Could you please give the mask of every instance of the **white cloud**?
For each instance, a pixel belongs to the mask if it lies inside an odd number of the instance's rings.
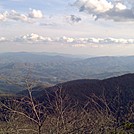
[[[58,42],[67,43],[71,43],[75,42],[75,39],[70,37],[62,36],[64,37],[60,37],[55,40]]]
[[[33,42],[50,42],[53,40],[49,37],[44,37],[34,33],[30,34],[28,34],[15,39],[15,41],[20,42],[30,42],[28,43]]]
[[[6,11],[2,13],[0,13],[0,21],[5,21],[8,15],[8,12]]]
[[[115,8],[120,9],[118,10],[123,10],[127,9],[127,7],[121,3],[117,3],[115,6]]]
[[[105,45],[134,45],[134,38],[131,39],[127,38],[129,39],[121,38],[111,38],[113,37],[105,38],[94,38],[96,37],[82,38],[66,37],[67,36],[60,37],[56,37],[54,38],[40,35],[33,33],[25,35],[19,37],[15,37],[17,38],[12,39],[13,42],[22,43],[30,43],[37,44],[35,43],[44,44],[44,43],[51,44],[56,44],[54,43],[61,45],[59,44],[64,45],[68,45],[78,47],[83,47],[87,46],[94,45],[100,46]],[[3,41],[9,41],[11,42],[11,38],[10,40],[8,38],[8,40],[4,37],[1,37],[0,39],[1,43]]]
[[[99,45],[104,44],[108,44],[106,45],[111,44],[134,44],[134,39],[130,39],[118,38],[109,38],[111,37],[107,38],[97,38],[93,37],[87,38],[78,38],[66,37],[64,36],[59,38],[56,40],[52,40],[55,41],[63,43],[76,44],[78,45],[79,44],[85,45],[88,44],[86,45],[90,44],[88,45],[93,44],[99,44],[97,45],[101,44]]]
[[[32,9],[29,14],[28,16],[31,18],[43,18],[43,12],[42,14],[41,10]]]
[[[134,12],[133,8],[134,6],[131,2],[131,5],[129,2],[129,0],[127,3],[122,0],[118,1],[109,2],[108,0],[78,0],[73,4],[78,7],[80,12],[85,12],[93,16],[95,16],[95,18],[96,20],[101,18],[106,19],[110,19],[116,21],[134,21]],[[128,2],[130,4],[129,6],[128,6]]]
[[[39,19],[43,18],[43,14],[40,10],[36,10],[34,9],[32,10],[28,13],[24,14],[16,11],[15,10],[7,11],[0,13],[0,21],[10,20],[19,21],[30,23],[35,19]]]
[[[5,37],[0,37],[0,42],[4,42],[7,41]]]
[[[113,8],[113,6],[111,2],[107,2],[106,0],[77,0],[75,3],[75,5],[79,7],[80,11],[85,11],[83,10],[93,13],[102,12],[102,13],[107,11]]]
[[[0,21],[6,20],[5,19],[5,18],[4,14],[0,13]]]

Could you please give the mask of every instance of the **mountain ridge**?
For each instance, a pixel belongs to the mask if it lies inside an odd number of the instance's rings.
[[[51,101],[54,101],[56,96],[56,91],[59,95],[61,93],[62,96],[68,96],[69,100],[72,100],[79,103],[82,108],[91,98],[96,96],[95,100],[97,98],[98,98],[99,104],[101,99],[106,101],[108,105],[112,110],[117,109],[118,105],[119,105],[124,108],[123,109],[125,112],[128,107],[128,105],[132,104],[134,101],[134,73],[130,73],[132,74],[126,74],[121,76],[115,77],[110,78],[102,80],[93,80],[89,79],[77,80],[67,82],[58,84],[54,86],[46,88],[44,88],[40,86],[34,88],[32,92],[32,94],[39,102],[43,102],[46,104],[47,101],[48,103],[48,96]],[[27,91],[19,92],[18,95],[24,95],[24,97],[27,93]],[[119,102],[117,101],[120,100]]]

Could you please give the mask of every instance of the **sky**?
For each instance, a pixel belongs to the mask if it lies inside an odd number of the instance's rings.
[[[53,52],[71,54],[82,54],[98,56],[108,56],[115,55],[113,56],[122,55],[134,55],[134,0],[0,0],[0,52]]]

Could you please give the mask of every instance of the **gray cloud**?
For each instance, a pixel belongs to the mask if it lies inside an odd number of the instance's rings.
[[[7,12],[6,16],[6,20],[7,19],[18,21],[19,20],[23,22],[29,22],[27,15],[23,14],[20,13],[14,10],[10,11],[12,12]]]
[[[71,16],[66,16],[67,23],[68,22],[72,24],[73,23],[77,23],[81,21],[82,19],[81,18],[74,15],[69,15]]]
[[[107,0],[78,0],[73,4],[78,7],[80,12],[86,12],[91,15],[94,16],[95,20],[103,18],[103,19],[107,19],[117,21],[134,21],[134,1],[132,5],[132,0],[127,0],[127,2],[122,0],[121,2],[121,0],[112,2],[110,2]]]

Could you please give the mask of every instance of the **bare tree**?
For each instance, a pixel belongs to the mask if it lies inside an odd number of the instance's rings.
[[[0,104],[1,106],[5,108],[12,113],[13,113],[24,116],[26,118],[30,120],[36,124],[37,124],[38,128],[38,134],[41,134],[41,128],[44,122],[47,115],[46,112],[46,108],[40,103],[34,99],[32,95],[33,90],[33,87],[37,86],[36,85],[36,84],[35,80],[30,79],[32,78],[27,77],[27,79],[26,77],[24,81],[23,79],[23,85],[20,85],[20,83],[14,82],[11,81],[6,79],[6,82],[9,83],[14,84],[18,86],[22,86],[23,88],[27,90],[27,95],[22,97],[23,96],[19,97],[16,97],[11,100],[8,100],[9,103],[10,101],[10,105],[1,101]],[[14,104],[19,106],[19,109],[16,109],[16,107],[13,107],[13,103]],[[2,79],[4,79],[3,77]]]
[[[15,121],[14,126],[12,131],[19,134],[22,132],[26,131],[32,134],[37,134],[35,133],[42,134],[108,134],[113,133],[117,134],[122,132],[125,133],[133,133],[133,123],[131,123],[131,120],[134,120],[134,105],[128,106],[130,112],[125,114],[124,124],[117,125],[119,119],[115,116],[116,112],[112,111],[109,103],[106,98],[105,94],[98,97],[97,95],[93,94],[89,96],[86,96],[87,100],[83,106],[80,102],[75,99],[71,98],[65,91],[62,86],[56,89],[51,92],[46,90],[44,90],[45,97],[44,102],[42,102],[34,98],[34,87],[37,85],[35,80],[32,80],[31,77],[26,77],[23,81],[23,85],[27,92],[24,96],[19,96],[21,97],[16,96],[6,101],[1,101],[0,103],[2,108],[6,109],[10,113],[10,117],[5,121],[8,123]],[[33,125],[32,127],[28,126],[24,128],[20,128],[18,124],[15,123],[19,120],[22,120],[22,116],[24,119],[23,126],[28,124]],[[119,95],[114,98],[118,103],[120,107]],[[8,80],[9,84],[11,82]]]

